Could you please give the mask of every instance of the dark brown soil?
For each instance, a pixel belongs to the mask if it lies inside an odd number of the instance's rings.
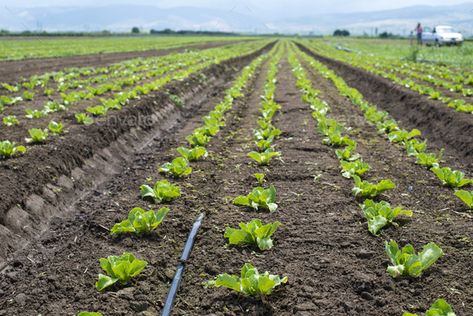
[[[325,63],[339,75],[343,77],[347,83],[360,91],[368,101],[378,105],[382,109],[387,111],[407,129],[419,128],[428,141],[439,147],[445,147],[446,151],[452,153],[460,158],[467,164],[473,165],[473,144],[472,140],[473,130],[473,115],[454,111],[441,102],[432,100],[408,89],[399,86],[386,79],[379,77],[368,72],[336,60],[317,55],[302,46],[299,46],[305,51]]]
[[[69,67],[99,66],[103,66],[125,60],[140,57],[155,57],[177,52],[181,52],[187,49],[203,49],[233,44],[241,41],[226,41],[222,42],[212,42],[167,49],[132,52],[116,53],[106,53],[65,57],[41,58],[26,59],[11,61],[0,61],[0,82],[5,82],[12,83],[35,74],[39,74],[47,72],[59,71]]]
[[[432,174],[405,157],[404,149],[390,144],[370,125],[366,123],[361,113],[346,99],[340,96],[329,81],[314,73],[309,74],[316,87],[323,91],[322,98],[331,104],[333,117],[351,127],[350,135],[358,141],[358,150],[373,169],[365,176],[372,181],[387,177],[397,184],[397,188],[382,196],[384,200],[416,210],[412,220],[402,221],[400,227],[387,227],[381,237],[374,237],[369,234],[356,199],[351,195],[352,181],[342,177],[333,148],[321,144],[321,137],[315,129],[309,106],[302,103],[287,61],[283,59],[278,79],[276,99],[283,107],[273,123],[284,132],[275,142],[283,158],[274,160],[268,168],[259,168],[246,157],[247,152],[253,150],[252,129],[256,129],[266,65],[256,77],[247,98],[237,102],[233,110],[228,113],[226,126],[209,144],[210,155],[207,160],[193,163],[194,171],[188,179],[178,180],[185,194],[170,205],[171,211],[155,236],[147,238],[128,237],[112,239],[106,229],[123,218],[133,206],[149,206],[137,196],[139,184],[152,182],[159,178],[156,166],[175,156],[174,147],[185,143],[184,137],[200,124],[200,118],[216,105],[213,97],[180,125],[152,142],[124,164],[121,173],[81,199],[73,208],[73,219],[57,219],[52,222],[49,231],[37,241],[17,255],[0,277],[0,315],[72,315],[81,310],[100,310],[106,315],[154,315],[160,312],[179,256],[193,221],[200,212],[205,212],[206,216],[184,276],[174,309],[174,315],[327,315],[400,316],[403,310],[423,313],[436,298],[445,297],[460,316],[473,315],[473,276],[469,266],[473,258],[473,220],[449,189],[442,187]],[[205,289],[201,283],[223,272],[238,274],[243,262],[251,261],[262,271],[288,276],[289,282],[263,301],[243,297],[224,289]],[[392,238],[403,244],[411,241],[417,249],[427,242],[436,241],[446,254],[419,279],[392,279],[385,271],[388,262],[382,242]],[[98,258],[130,250],[151,264],[139,278],[126,288],[118,287],[103,294],[98,293],[93,285],[99,272]],[[273,249],[262,253],[251,248],[226,246],[223,234],[226,225],[234,226],[253,217],[267,221],[279,220],[283,224],[275,234]],[[277,190],[278,209],[275,213],[251,212],[232,206],[230,200],[237,195],[248,193],[257,184],[252,174],[263,170],[267,175],[267,185],[274,184]]]

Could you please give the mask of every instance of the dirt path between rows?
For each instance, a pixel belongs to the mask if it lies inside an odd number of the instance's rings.
[[[10,61],[0,61],[0,82],[14,83],[23,77],[28,77],[35,74],[41,74],[47,72],[59,71],[71,67],[95,67],[107,65],[125,60],[142,57],[153,57],[165,55],[178,52],[182,52],[188,49],[204,49],[234,44],[242,41],[225,41],[221,42],[214,42],[191,45],[180,47],[167,49],[129,52],[119,53],[106,53],[87,55],[82,55],[67,57],[39,58]]]

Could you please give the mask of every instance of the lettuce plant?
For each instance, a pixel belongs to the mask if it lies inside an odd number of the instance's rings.
[[[192,147],[199,146],[204,146],[208,144],[206,143],[209,143],[211,138],[202,131],[198,130],[195,130],[192,134],[187,136],[186,139],[190,146],[194,146]]]
[[[220,287],[222,286],[248,296],[263,296],[270,295],[277,286],[287,283],[288,277],[281,277],[277,275],[272,275],[267,272],[260,274],[256,268],[250,263],[245,263],[241,270],[240,277],[234,275],[230,275],[226,273],[218,275],[215,280],[206,282],[205,285],[209,287]]]
[[[271,125],[270,124],[267,128],[263,129],[258,129],[254,131],[254,137],[257,141],[262,140],[267,140],[271,138],[275,138],[281,134],[281,130]]]
[[[0,141],[0,157],[3,158],[9,158],[17,154],[22,154],[26,152],[26,148],[23,146],[16,146],[15,142],[12,142],[8,140],[4,140],[6,141]]]
[[[370,167],[368,163],[363,162],[362,159],[358,159],[360,160],[352,161],[347,161],[341,160],[340,163],[342,171],[342,176],[346,178],[350,178],[354,175],[362,176],[365,172],[369,171]]]
[[[43,117],[46,116],[46,113],[42,111],[29,109],[25,109],[25,117],[31,119],[38,119]]]
[[[64,125],[60,122],[51,121],[48,125],[48,128],[51,133],[55,135],[59,135],[63,133]]]
[[[67,108],[63,105],[55,101],[48,101],[44,107],[43,108],[43,112],[47,114],[60,111],[65,111],[66,109]]]
[[[29,143],[39,143],[43,142],[47,139],[48,135],[48,134],[47,130],[38,129],[36,128],[31,128],[33,129],[29,129],[28,132],[30,136],[30,138],[25,138],[26,142]]]
[[[233,200],[233,204],[239,206],[247,207],[251,208],[255,210],[261,209],[266,210],[270,210],[268,211],[273,212],[277,209],[276,198],[276,190],[272,184],[270,188],[266,189],[259,187],[254,188],[251,193],[246,196],[238,196]]]
[[[388,134],[394,131],[400,130],[399,129],[399,127],[395,120],[390,119],[385,120],[380,122],[377,122],[376,125],[377,128],[380,133],[386,133]]]
[[[3,120],[3,124],[10,127],[11,126],[15,125],[19,125],[20,123],[16,116],[14,115],[10,115],[3,117],[2,122]]]
[[[100,266],[108,275],[99,274],[97,283],[96,281],[96,286],[97,290],[102,291],[118,282],[122,284],[126,284],[133,278],[140,274],[144,270],[148,263],[143,260],[136,259],[133,254],[126,252],[119,256],[109,256],[106,258],[99,258]]]
[[[360,155],[359,154],[355,152],[356,148],[356,143],[347,146],[343,149],[337,149],[335,152],[338,159],[348,161],[354,161],[360,159]]]
[[[411,210],[406,210],[401,207],[392,208],[388,202],[384,201],[378,202],[374,202],[373,200],[367,199],[360,206],[368,223],[368,230],[374,235],[378,235],[378,233],[382,228],[391,223],[393,223],[393,220],[399,216],[404,215],[402,216],[412,217],[413,213]]]
[[[82,311],[84,312],[80,312],[76,315],[79,316],[103,316],[103,314],[99,312],[90,312]]]
[[[365,180],[361,180],[360,176],[354,175],[351,177],[355,180],[355,185],[352,190],[352,192],[355,196],[370,197],[374,197],[383,192],[390,189],[396,188],[396,185],[390,180],[382,180],[375,184]]]
[[[7,83],[1,83],[1,86],[8,91],[12,93],[18,92],[20,87],[18,86],[20,85],[11,85]]]
[[[280,152],[269,150],[267,150],[267,151],[259,153],[260,152],[251,151],[253,152],[248,153],[248,157],[251,158],[256,161],[259,165],[263,166],[268,165],[273,157],[278,157],[280,156]]]
[[[82,124],[87,126],[93,124],[94,121],[92,117],[85,113],[77,113],[75,114],[75,118],[77,122],[77,123]]]
[[[405,144],[408,141],[416,137],[421,136],[421,132],[417,129],[413,129],[413,130],[409,132],[410,131],[404,130],[394,131],[388,134],[388,138],[390,142],[399,143]]]
[[[345,145],[349,146],[354,144],[354,141],[347,136],[342,136],[342,134],[337,132],[338,131],[329,130],[329,131],[326,135],[326,136],[322,141],[323,144],[333,146],[341,146]]]
[[[469,208],[473,210],[473,191],[470,192],[465,190],[456,190],[455,193],[455,195],[465,203]]]
[[[265,176],[267,176],[263,173],[255,173],[253,174],[256,179],[258,182],[259,183],[261,184],[265,182]]]
[[[421,153],[424,153],[427,149],[427,141],[420,142],[420,141],[414,138],[414,139],[409,140],[405,143],[405,147],[408,154],[408,156],[417,156]]]
[[[427,311],[426,310],[425,316],[456,316],[455,312],[454,312],[452,307],[443,299],[437,299]],[[416,314],[411,313],[407,312],[404,312],[402,316],[419,316]]]
[[[188,160],[189,161],[195,161],[201,158],[205,158],[209,155],[205,147],[200,146],[196,146],[193,148],[189,149],[185,147],[178,147],[177,150],[181,156]]]
[[[167,173],[175,177],[183,177],[187,176],[192,172],[192,168],[189,166],[189,162],[186,158],[182,157],[178,157],[169,162],[165,163],[159,168],[159,172],[163,173]]]
[[[114,225],[111,230],[111,234],[113,235],[125,233],[133,233],[138,234],[149,233],[157,229],[169,211],[169,208],[164,207],[156,211],[152,210],[146,211],[141,208],[137,207],[131,210],[128,215],[127,219],[121,222]]]
[[[263,152],[268,150],[271,151],[272,151],[272,144],[275,138],[271,137],[267,139],[262,139],[258,141],[255,141],[255,145],[257,146],[259,150]]]
[[[417,154],[416,158],[416,164],[418,164],[426,167],[429,169],[434,168],[438,168],[439,166],[439,162],[441,158],[442,154],[442,152],[441,151],[438,155],[435,153],[428,153],[422,152]]]
[[[280,225],[282,224],[278,221],[264,225],[260,219],[254,219],[247,223],[240,223],[239,225],[240,229],[238,229],[227,227],[225,231],[224,237],[228,239],[229,244],[236,245],[257,245],[260,250],[267,250],[273,247],[273,242],[271,237]]]
[[[102,105],[98,105],[96,106],[92,106],[87,108],[86,111],[94,116],[103,116],[107,114],[108,110],[108,108]]]
[[[401,250],[395,240],[390,240],[389,242],[385,241],[385,250],[392,264],[387,268],[387,272],[394,278],[401,276],[420,277],[422,273],[437,261],[444,254],[441,248],[432,242],[424,245],[422,252],[416,254],[414,248],[411,244],[407,244]]]
[[[473,179],[465,179],[465,176],[463,172],[457,170],[453,171],[448,167],[440,168],[436,167],[438,168],[432,168],[433,173],[440,179],[443,185],[447,185],[448,186],[457,188],[458,187],[462,187],[466,185],[469,185],[473,183]]]
[[[176,198],[181,196],[181,192],[179,186],[171,184],[168,180],[162,180],[155,183],[154,187],[152,187],[145,185],[140,186],[140,194],[142,198],[152,198],[156,203],[169,202]]]

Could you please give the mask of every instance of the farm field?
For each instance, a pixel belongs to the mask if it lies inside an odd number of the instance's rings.
[[[40,37],[8,37],[0,38],[0,60],[13,60],[29,58],[52,57],[60,57],[82,55],[139,51],[157,50],[209,42],[234,41],[236,37],[196,36],[128,36],[100,37],[60,37],[56,38]]]
[[[129,56],[113,62],[79,66],[45,73],[28,73],[4,81],[0,93],[0,156],[0,240],[0,315],[75,315],[87,311],[110,315],[161,315],[178,266],[186,265],[171,315],[369,315],[423,315],[438,299],[444,299],[458,315],[473,315],[473,213],[473,117],[470,102],[468,75],[464,64],[446,65],[407,62],[398,58],[348,53],[319,40],[295,39],[261,39],[250,41],[232,41],[186,50],[165,50],[154,56]],[[197,217],[202,221],[189,258],[181,255]],[[132,270],[112,270],[114,255],[130,260],[130,252],[135,258]],[[463,87],[461,92],[414,77],[418,73]],[[433,91],[415,91],[405,80],[430,87]],[[253,265],[261,275],[253,279]]]

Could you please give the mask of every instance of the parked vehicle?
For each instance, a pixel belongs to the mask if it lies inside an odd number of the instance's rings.
[[[455,45],[459,46],[463,44],[464,39],[462,34],[456,31],[450,26],[442,26],[437,26],[432,29],[426,27],[422,33],[422,44],[426,44],[427,46],[434,45],[438,46],[442,46],[447,45],[445,46]]]

